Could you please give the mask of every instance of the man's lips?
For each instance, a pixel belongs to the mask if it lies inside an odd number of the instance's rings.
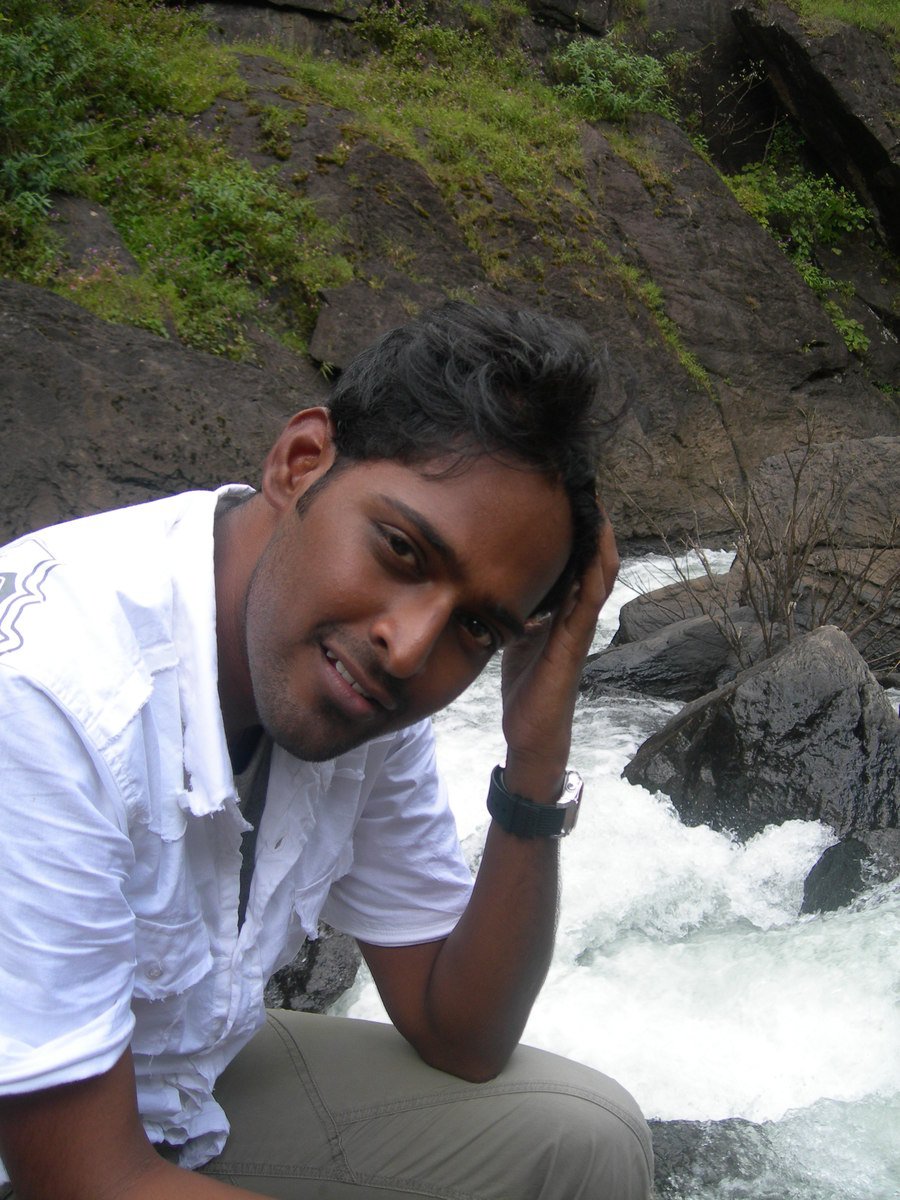
[[[389,711],[395,710],[399,706],[396,698],[386,689],[378,686],[354,665],[349,666],[333,651],[326,647],[323,647],[326,658],[331,662],[337,672],[350,688],[365,699],[377,704]]]

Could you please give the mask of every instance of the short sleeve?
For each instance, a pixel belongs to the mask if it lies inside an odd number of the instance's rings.
[[[134,974],[134,917],[122,890],[133,866],[133,850],[114,789],[75,723],[41,689],[8,668],[0,667],[0,826],[3,830],[2,915],[0,922],[0,1095],[25,1092],[97,1075],[112,1066],[130,1042],[133,1026],[130,1004]]]
[[[430,721],[423,721],[402,732],[389,751],[367,797],[354,832],[353,861],[350,870],[332,885],[321,914],[326,922],[360,939],[377,945],[395,946],[435,940],[451,932],[469,900],[473,878],[460,850],[456,826],[436,764],[434,739]]]

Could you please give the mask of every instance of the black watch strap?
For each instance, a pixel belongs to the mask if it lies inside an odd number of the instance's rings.
[[[508,791],[505,786],[501,767],[497,765],[493,770],[487,799],[487,807],[492,818],[507,832],[526,839],[538,837],[560,838],[566,836],[575,825],[583,787],[581,777],[575,771],[567,771],[562,796],[556,804],[540,804]]]

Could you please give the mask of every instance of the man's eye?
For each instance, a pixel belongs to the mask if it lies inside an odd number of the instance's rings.
[[[419,567],[419,557],[415,546],[404,536],[391,529],[382,529],[383,541],[392,558],[399,560],[404,566],[413,567]]]
[[[462,613],[458,618],[460,624],[472,640],[481,648],[493,652],[497,647],[497,638],[493,631],[479,619]]]

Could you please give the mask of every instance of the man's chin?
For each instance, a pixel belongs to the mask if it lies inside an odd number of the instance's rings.
[[[389,728],[385,725],[380,727],[344,729],[328,728],[314,728],[306,730],[287,730],[263,721],[263,727],[275,743],[298,760],[314,763],[330,761],[361,746],[377,737],[402,727],[402,723],[391,722]]]

